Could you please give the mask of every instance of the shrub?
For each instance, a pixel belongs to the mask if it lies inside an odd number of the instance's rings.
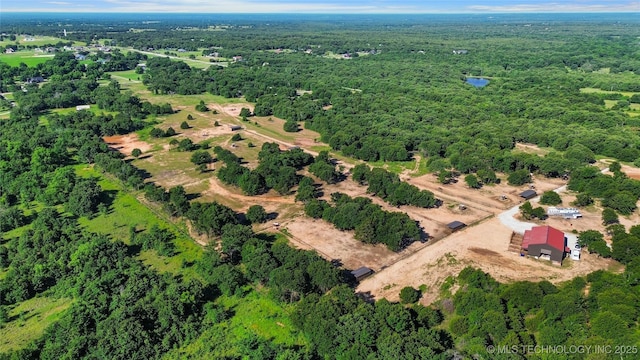
[[[153,128],[150,132],[150,136],[154,138],[160,138],[165,136],[165,132],[161,129],[157,128]]]
[[[576,198],[576,199],[573,203],[574,206],[583,207],[593,204],[593,198],[589,195],[585,193],[579,193]]]
[[[615,224],[619,222],[618,216],[614,210],[609,208],[605,208],[602,213],[602,218],[604,226],[605,225]]]
[[[471,188],[476,189],[482,188],[480,187],[482,186],[477,177],[473,174],[468,174],[469,175],[466,175],[465,180],[466,184]]]
[[[507,179],[509,184],[511,185],[518,186],[531,182],[531,176],[529,171],[525,169],[521,169],[514,172],[509,175]]]
[[[559,194],[553,191],[546,191],[546,193],[545,191],[541,197],[540,202],[540,203],[544,205],[557,205],[562,203],[562,201]]]
[[[284,131],[287,132],[298,132],[299,130],[298,123],[295,121],[286,121],[284,125],[283,126]]]
[[[266,210],[262,206],[258,205],[254,205],[250,207],[249,208],[246,214],[247,219],[252,223],[264,223],[267,221],[268,217]]]
[[[136,149],[133,149],[131,154],[133,154],[131,155],[137,158],[142,154],[142,152],[139,148],[134,148]]]
[[[420,297],[420,291],[412,287],[408,286],[403,288],[402,288],[400,292],[400,299],[403,304],[405,304],[414,303],[418,301]]]
[[[209,110],[207,106],[206,105],[202,99],[199,104],[195,106],[195,110],[201,112],[207,112]]]
[[[183,129],[188,129],[190,128],[189,124],[185,121],[184,121],[180,124],[180,128]]]

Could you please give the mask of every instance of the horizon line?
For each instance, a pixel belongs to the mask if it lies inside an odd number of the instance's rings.
[[[153,11],[116,11],[104,10],[100,11],[88,10],[89,11],[81,10],[76,11],[70,10],[42,10],[36,11],[7,9],[9,10],[3,10],[3,14],[70,14],[106,14],[170,14],[174,13],[187,14],[220,15],[225,14],[244,14],[248,15],[257,14],[275,14],[298,15],[434,15],[473,14],[577,14],[582,14],[586,13],[593,14],[598,14],[607,13],[611,14],[620,13],[629,14],[640,13],[640,10],[618,10],[614,11],[602,10],[584,10],[562,11],[549,10],[547,11],[538,10],[532,11],[525,10],[503,11],[441,11],[409,12],[380,12],[374,11],[366,12],[344,12],[340,11],[336,12],[322,12],[308,11],[286,12],[272,12],[268,11],[260,12],[239,12],[235,11],[207,12],[201,12],[190,10],[171,10],[163,11],[159,10]]]

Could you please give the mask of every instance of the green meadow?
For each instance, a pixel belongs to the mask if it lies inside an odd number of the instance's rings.
[[[191,268],[182,268],[184,263],[192,263],[199,258],[202,252],[200,247],[189,237],[185,226],[178,222],[174,222],[167,218],[161,208],[155,208],[153,204],[145,205],[135,195],[143,196],[141,194],[126,192],[118,182],[102,175],[91,167],[83,165],[76,168],[76,173],[82,177],[94,177],[99,179],[98,183],[110,199],[111,204],[106,214],[97,213],[95,217],[89,219],[84,217],[79,219],[81,226],[91,232],[106,234],[115,240],[119,240],[128,244],[130,240],[130,230],[133,226],[138,231],[143,231],[155,225],[170,230],[175,236],[176,255],[169,257],[160,256],[154,251],[142,251],[139,256],[140,260],[162,272],[182,273],[184,275],[193,275]]]
[[[47,297],[37,297],[21,302],[9,307],[8,315],[10,321],[0,328],[0,353],[4,353],[11,350],[24,348],[30,342],[41,337],[47,327],[57,321],[62,315],[72,304],[74,300],[67,298],[56,299]]]
[[[13,67],[19,66],[21,62],[30,67],[33,67],[37,65],[53,58],[54,54],[48,55],[34,55],[34,51],[19,51],[14,53],[8,54],[4,53],[0,54],[0,61],[1,61]]]
[[[271,299],[266,289],[247,289],[248,293],[243,297],[235,296],[221,296],[216,300],[216,304],[220,305],[229,313],[234,316],[224,321],[206,326],[201,336],[182,348],[174,350],[165,355],[163,359],[185,359],[206,358],[211,359],[236,358],[240,355],[242,350],[238,348],[239,342],[254,336],[274,342],[274,343],[291,347],[308,345],[308,341],[303,334],[294,327],[290,319],[290,314],[295,306],[283,304]]]

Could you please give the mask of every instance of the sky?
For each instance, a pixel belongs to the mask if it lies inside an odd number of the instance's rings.
[[[457,0],[25,0],[0,0],[0,11],[5,12],[180,12],[203,13],[467,13],[490,12],[640,12],[640,1],[622,0]]]

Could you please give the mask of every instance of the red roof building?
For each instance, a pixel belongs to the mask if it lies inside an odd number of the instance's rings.
[[[544,256],[548,256],[552,262],[562,263],[565,253],[569,253],[571,251],[566,246],[566,239],[563,232],[550,226],[538,226],[526,231],[525,231],[522,245],[522,249],[526,251],[528,255],[537,257]]]

